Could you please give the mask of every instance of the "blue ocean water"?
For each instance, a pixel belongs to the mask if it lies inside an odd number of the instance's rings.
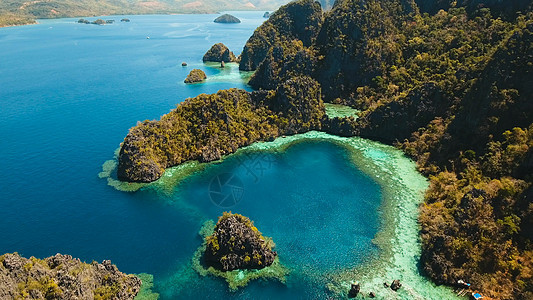
[[[238,55],[255,28],[264,21],[261,12],[232,12],[243,21],[239,24],[218,24],[211,22],[217,15],[127,16],[132,22],[101,26],[77,24],[76,19],[42,20],[36,25],[0,29],[0,155],[2,170],[0,174],[0,253],[17,251],[24,256],[46,257],[58,253],[66,253],[86,261],[110,259],[124,272],[154,274],[156,287],[163,299],[198,297],[207,298],[303,298],[316,297],[324,292],[324,277],[337,269],[356,266],[374,257],[378,251],[372,240],[379,228],[380,186],[350,163],[345,149],[332,143],[312,141],[295,144],[282,153],[271,152],[232,157],[188,178],[170,195],[151,189],[130,193],[117,191],[98,177],[103,162],[110,159],[129,129],[140,120],[157,119],[188,97],[234,87],[249,89],[235,65],[223,70],[202,64],[201,58],[213,43],[223,42]],[[208,277],[201,277],[190,271],[190,258],[201,243],[198,231],[207,219],[215,220],[226,209],[249,216],[266,236],[273,237],[282,263],[292,270],[286,285],[276,282],[256,282],[234,294],[229,292],[224,281]],[[212,195],[212,180],[220,174],[231,174],[238,177],[242,186],[235,205],[225,208]],[[203,68],[210,79],[204,84],[184,85],[183,80],[192,68]],[[120,20],[123,16],[104,17]],[[183,61],[189,64],[186,68],[180,67]]]

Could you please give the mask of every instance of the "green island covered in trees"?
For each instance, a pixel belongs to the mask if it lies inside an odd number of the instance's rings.
[[[205,72],[199,69],[193,69],[188,75],[184,81],[184,83],[198,83],[203,81],[207,79]]]
[[[237,269],[261,269],[271,265],[278,254],[272,250],[273,242],[269,239],[263,237],[260,231],[255,227],[253,222],[248,218],[239,214],[235,214],[224,212],[218,221],[214,229],[213,233],[205,238],[206,248],[204,255],[204,260],[207,265],[223,271],[229,271]]]
[[[395,145],[416,161],[420,171],[429,178],[430,185],[419,215],[422,242],[421,271],[437,283],[455,286],[461,279],[472,283],[471,287],[494,299],[533,299],[533,29],[531,1],[492,1],[338,0],[330,11],[324,11],[318,3],[311,0],[298,0],[282,7],[260,26],[246,44],[240,58],[240,70],[255,71],[249,83],[258,91],[250,92],[234,89],[188,99],[158,121],[144,121],[131,129],[120,149],[118,179],[133,182],[148,182],[158,179],[166,168],[189,160],[212,161],[254,142],[311,130],[320,130],[343,136],[359,136]],[[359,111],[358,116],[326,117],[323,102],[347,105]]]
[[[287,268],[282,265],[276,252],[272,250],[275,246],[271,238],[265,237],[261,233],[250,219],[242,215],[229,212],[223,212],[216,224],[210,220],[206,221],[199,233],[204,241],[195,253],[193,259],[193,268],[202,276],[210,275],[220,277],[226,280],[230,289],[234,291],[247,285],[250,281],[258,279],[277,280],[284,283],[289,272]]]

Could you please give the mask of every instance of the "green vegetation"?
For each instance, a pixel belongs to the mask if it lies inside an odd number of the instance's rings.
[[[282,56],[294,53],[304,47],[310,46],[316,37],[317,31],[322,22],[322,11],[320,5],[316,2],[312,0],[298,0],[282,7],[271,15],[269,19],[256,29],[254,33],[247,42],[243,50],[239,67],[242,70],[247,71],[256,70],[267,55]],[[280,53],[273,53],[275,47]]]
[[[237,59],[233,53],[222,43],[218,43],[214,45],[204,54],[203,58],[203,62],[235,62],[238,60]]]
[[[220,159],[224,155],[232,153],[239,148],[261,140],[271,140],[280,135],[297,133],[320,128],[324,110],[318,83],[307,77],[297,77],[286,82],[275,91],[251,93],[236,89],[224,90],[212,95],[203,94],[186,100],[178,105],[176,109],[165,115],[158,121],[145,121],[132,128],[123,143],[119,154],[118,179],[132,182],[149,182],[158,179],[167,167],[175,166],[186,161],[195,160],[206,162]]]
[[[420,217],[423,245],[422,268],[435,282],[454,285],[460,278],[469,282],[485,295],[497,299],[529,299],[533,297],[532,246],[532,157],[531,126],[533,122],[532,87],[533,58],[531,13],[511,21],[494,18],[488,8],[470,12],[463,8],[457,8],[431,15],[420,15],[413,9],[394,1],[369,1],[364,5],[358,1],[343,1],[327,16],[315,46],[319,60],[313,75],[322,84],[322,92],[328,102],[338,98],[363,111],[354,126],[354,133],[395,144],[416,160],[421,171],[429,176],[431,184]]]
[[[471,283],[473,288],[494,299],[531,299],[533,295],[533,150],[533,25],[530,1],[518,0],[502,9],[497,2],[490,0],[476,1],[474,6],[458,1],[433,14],[421,13],[415,1],[393,0],[338,0],[331,11],[325,13],[311,0],[299,0],[281,8],[256,30],[245,46],[240,63],[241,70],[256,70],[250,81],[251,86],[264,90],[254,93],[232,90],[190,99],[156,123],[147,121],[131,130],[122,147],[119,176],[130,181],[149,181],[158,178],[164,168],[191,159],[211,161],[257,140],[267,140],[280,135],[319,129],[340,135],[358,135],[396,145],[416,161],[420,171],[430,178],[430,186],[420,216],[422,246],[421,269],[437,283],[452,285],[461,279]],[[327,102],[348,105],[361,111],[357,120],[353,116],[325,118],[321,97]]]
[[[44,276],[38,280],[29,279],[28,281],[19,283],[18,286],[18,291],[19,295],[14,298],[17,299],[24,299],[30,296],[30,293],[39,293],[47,299],[58,299],[62,296],[62,291],[57,285],[54,280],[46,276]]]
[[[23,25],[30,24],[34,24],[35,20],[31,17],[23,14],[18,14],[9,12],[9,13],[0,14],[0,27],[9,26]]]
[[[271,265],[258,269],[237,269],[229,271],[222,271],[210,266],[206,267],[204,263],[204,255],[208,247],[208,243],[213,239],[208,237],[213,236],[215,229],[215,223],[209,219],[202,227],[199,233],[204,240],[203,244],[198,248],[193,257],[192,262],[192,266],[195,271],[202,276],[211,275],[225,279],[231,291],[235,291],[239,288],[247,285],[251,281],[259,279],[270,280],[277,280],[283,283],[287,282],[285,277],[289,274],[289,270],[281,264],[277,255]],[[233,216],[237,216],[245,222],[249,228],[254,228],[253,223],[247,218],[237,214]],[[224,213],[219,219],[226,218],[231,217],[233,214]],[[244,257],[244,261],[247,262],[253,258],[250,255],[248,259]],[[267,240],[267,242],[271,243],[269,247],[273,247],[271,240]],[[261,234],[256,229],[256,230],[260,236]]]
[[[261,269],[271,265],[274,261],[277,255],[272,250],[274,244],[271,239],[265,238],[250,219],[239,214],[235,214],[224,212],[218,220],[213,233],[205,238],[206,250],[204,254],[204,259],[206,264],[222,271],[231,271],[237,269]]]
[[[531,200],[531,161],[533,145],[533,124],[527,129],[516,128],[504,132],[502,141],[492,141],[487,144],[483,155],[478,155],[472,150],[463,151],[455,163],[457,171],[451,172],[446,170],[434,172],[430,177],[431,185],[426,195],[426,204],[422,207],[420,219],[423,229],[423,260],[426,273],[439,282],[450,283],[460,278],[467,278],[474,283],[476,287],[493,298],[506,299],[530,299],[533,295],[532,291],[533,275],[533,252],[531,248],[531,240],[533,236],[533,204]],[[414,140],[405,144],[417,147],[421,141]]]
[[[184,81],[186,83],[196,83],[204,81],[207,77],[204,71],[203,71],[199,69],[193,69],[188,75]]]
[[[421,14],[415,1],[344,0],[337,3],[311,31],[312,39],[304,39],[298,30],[288,25],[296,22],[296,15],[309,15],[310,2],[300,1],[283,7],[258,29],[247,43],[241,62],[241,69],[258,69],[249,83],[256,88],[275,89],[279,82],[303,73],[320,82],[324,101],[347,104],[361,111],[359,119],[347,117],[323,119],[322,129],[341,135],[357,135],[395,144],[416,160],[420,170],[430,178],[431,185],[420,217],[423,243],[422,269],[438,283],[454,284],[460,279],[466,280],[486,295],[499,299],[530,299],[533,295],[532,253],[533,151],[530,144],[533,119],[533,24],[529,1],[514,1],[503,8],[495,1],[477,1],[475,6],[460,1],[432,14]],[[289,39],[279,37],[285,29],[292,32],[282,34]],[[293,9],[299,9],[299,13],[289,14]],[[426,5],[432,1],[419,1]]]
[[[20,256],[16,253],[8,253],[0,256],[0,282],[2,299],[129,299],[133,299],[140,289],[141,281],[137,277],[121,273],[110,261],[105,261],[101,264],[94,262],[90,264],[83,263],[78,259],[74,259],[70,256],[58,254],[44,259],[38,259],[34,257],[27,259]]]

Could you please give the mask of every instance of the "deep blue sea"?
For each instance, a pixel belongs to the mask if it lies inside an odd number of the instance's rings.
[[[98,176],[104,162],[112,157],[130,127],[145,119],[157,119],[188,97],[234,87],[249,89],[244,78],[249,74],[239,73],[236,65],[230,65],[224,70],[202,63],[202,55],[215,43],[222,42],[238,55],[255,28],[263,22],[262,12],[232,12],[243,21],[239,24],[218,24],[211,22],[217,15],[187,15],[127,16],[132,22],[120,23],[121,16],[104,17],[117,20],[114,24],[102,26],[78,24],[75,19],[42,20],[36,25],[0,29],[0,253],[17,251],[24,256],[46,257],[58,253],[69,254],[88,262],[109,259],[126,273],[153,273],[156,291],[165,299],[190,298],[325,298],[324,278],[336,270],[358,266],[377,256],[379,251],[372,241],[379,229],[382,189],[375,181],[351,164],[347,150],[333,143],[324,141],[307,141],[296,143],[285,150],[233,156],[189,177],[170,193],[147,189],[131,193],[117,191]],[[191,257],[202,242],[198,232],[206,220],[215,220],[226,209],[251,217],[262,234],[273,238],[281,261],[291,272],[285,285],[275,281],[258,281],[236,292],[229,292],[225,282],[217,278],[198,276],[190,267]],[[233,176],[239,187],[233,203],[221,203],[213,193],[213,182],[221,176]],[[209,78],[204,84],[184,85],[183,80],[192,68],[204,69]]]

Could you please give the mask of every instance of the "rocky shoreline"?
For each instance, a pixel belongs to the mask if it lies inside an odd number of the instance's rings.
[[[211,95],[202,94],[196,97],[187,99],[178,105],[176,109],[165,115],[159,121],[145,121],[130,129],[120,149],[117,176],[119,180],[133,182],[151,182],[159,179],[167,168],[189,161],[197,160],[201,162],[208,162],[218,160],[223,156],[234,152],[238,149],[258,141],[268,141],[280,136],[320,129],[325,110],[317,83],[306,77],[297,77],[285,82],[272,92],[249,92],[237,89],[223,90]]]
[[[165,168],[189,160],[212,161],[257,141],[267,141],[281,135],[290,135],[314,129],[343,136],[359,136],[395,145],[416,161],[419,169],[431,182],[419,215],[423,252],[420,263],[424,273],[440,284],[452,285],[464,278],[487,296],[500,299],[529,299],[533,293],[533,286],[521,284],[531,279],[533,262],[531,250],[533,210],[529,205],[533,198],[533,106],[531,102],[532,89],[533,25],[528,1],[518,1],[520,5],[501,9],[491,1],[479,1],[486,7],[457,4],[461,6],[433,12],[418,1],[360,1],[338,0],[331,11],[323,12],[319,4],[311,0],[298,0],[282,7],[260,26],[248,40],[240,58],[240,70],[256,71],[250,80],[250,85],[261,92],[252,93],[254,115],[218,113],[221,102],[234,103],[238,108],[238,97],[227,94],[209,109],[202,103],[195,107],[203,113],[174,123],[146,123],[132,129],[124,141],[119,160],[119,180],[149,182],[160,177]],[[347,104],[361,111],[357,117],[325,119],[321,101]],[[305,78],[319,94],[310,105],[304,86],[286,85],[296,78]],[[251,135],[250,116],[259,116],[261,131]],[[205,129],[217,131],[213,138],[201,135]],[[497,288],[490,282],[501,282],[505,289]],[[168,141],[177,146],[173,149],[167,146]],[[281,91],[291,97],[276,95]],[[300,107],[291,111],[290,106]]]
[[[28,299],[133,299],[139,292],[142,284],[141,279],[133,275],[128,275],[121,272],[109,260],[105,260],[101,263],[94,262],[87,264],[69,255],[58,254],[44,259],[38,259],[34,257],[28,258],[21,257],[18,253],[8,253],[0,256],[0,299],[14,299],[19,298]]]
[[[229,269],[225,270],[221,265],[215,262],[215,267],[208,265],[210,263],[206,259],[206,251],[213,251],[213,237],[218,235],[214,234],[217,230],[213,220],[209,220],[204,223],[199,233],[203,239],[203,243],[195,252],[192,259],[192,267],[200,276],[213,276],[223,278],[227,283],[230,291],[235,291],[239,288],[244,287],[251,281],[260,279],[265,280],[276,280],[282,283],[286,283],[287,277],[289,270],[280,262],[279,257],[273,252],[265,256],[271,257],[268,260],[268,265],[264,264],[260,265],[256,262],[265,261],[266,258],[255,258],[256,268]],[[273,246],[272,241],[262,238],[264,242],[257,243],[261,238],[256,240],[249,245],[245,238],[240,241],[249,246],[262,244],[259,248],[263,248],[260,252],[265,253],[269,252]],[[233,220],[218,228],[220,231],[223,227],[230,230],[231,224],[244,224],[234,218],[237,214],[227,214],[225,215]],[[246,217],[244,226],[253,230],[253,225]],[[224,247],[229,250],[229,245],[227,242]],[[243,263],[247,255],[242,255]],[[224,215],[220,218],[224,221]],[[248,230],[242,230],[243,233]]]

